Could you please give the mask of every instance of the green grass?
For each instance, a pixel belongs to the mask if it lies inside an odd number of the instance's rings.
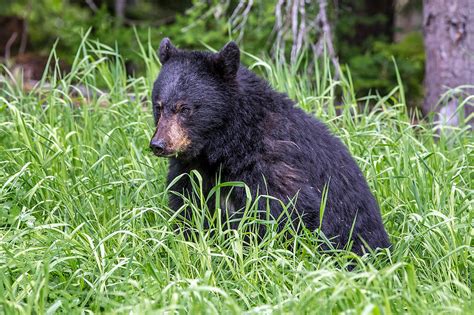
[[[167,210],[166,161],[152,156],[147,147],[153,131],[150,105],[142,99],[150,93],[151,83],[159,68],[152,47],[137,47],[149,70],[144,77],[126,78],[122,61],[115,50],[86,40],[79,50],[72,73],[63,79],[53,74],[32,92],[25,92],[9,78],[5,70],[0,92],[0,313],[37,313],[73,312],[142,313],[166,311],[182,313],[282,313],[323,314],[345,312],[350,314],[443,313],[472,313],[474,215],[472,210],[473,136],[464,126],[439,135],[428,125],[411,126],[399,86],[386,96],[376,95],[357,100],[348,74],[338,82],[331,79],[327,60],[315,67],[311,79],[289,66],[256,59],[254,66],[279,90],[287,92],[303,108],[325,121],[344,142],[356,158],[380,204],[384,222],[393,243],[393,249],[356,259],[346,250],[330,255],[318,252],[316,236],[307,233],[290,240],[292,247],[276,232],[269,232],[263,242],[243,245],[244,230],[222,231],[217,223],[213,235],[200,227],[202,216],[207,214],[196,175],[196,198],[187,202],[194,209],[197,235],[194,241],[188,241],[174,229],[181,223]],[[72,96],[72,84],[86,86],[91,96],[88,100]],[[353,258],[359,262],[351,272],[345,267]],[[360,110],[360,103],[371,104],[372,110]],[[98,87],[109,92],[101,96]]]

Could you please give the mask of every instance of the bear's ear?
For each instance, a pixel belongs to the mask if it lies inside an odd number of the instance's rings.
[[[227,79],[231,79],[235,78],[240,65],[240,51],[238,46],[233,40],[224,46],[216,55],[215,60],[217,70]]]
[[[178,52],[177,48],[171,43],[170,39],[166,37],[161,41],[158,52],[158,56],[161,63],[162,64],[163,64],[174,54]]]

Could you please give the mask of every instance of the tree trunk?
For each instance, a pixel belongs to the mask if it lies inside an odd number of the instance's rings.
[[[127,0],[115,0],[115,15],[118,21],[119,19],[121,25],[121,21],[122,23],[125,15],[126,1]]]
[[[423,0],[424,39],[426,52],[426,65],[424,85],[425,89],[425,97],[423,107],[424,115],[434,112],[438,114],[435,120],[441,123],[451,125],[459,125],[459,115],[455,112],[462,101],[469,95],[474,95],[474,0]],[[471,85],[445,98],[437,105],[441,97],[448,89],[458,87],[462,85]],[[473,111],[474,100],[464,105],[464,117],[468,117]]]

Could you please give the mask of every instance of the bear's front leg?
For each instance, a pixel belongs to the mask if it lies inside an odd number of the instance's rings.
[[[181,212],[179,216],[184,222],[191,222],[192,217],[189,209],[184,208],[185,202],[185,198],[190,198],[192,191],[192,187],[190,179],[188,174],[190,170],[183,163],[175,159],[170,159],[169,164],[169,169],[167,177],[167,185],[169,190],[168,194],[169,202],[169,207],[174,213]],[[177,181],[170,187],[171,183],[179,176],[181,176],[179,180]]]

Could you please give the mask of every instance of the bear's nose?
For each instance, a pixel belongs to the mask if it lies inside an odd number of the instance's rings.
[[[166,146],[166,142],[162,139],[152,139],[150,143],[150,147],[153,151],[156,154],[160,154],[164,152]]]

